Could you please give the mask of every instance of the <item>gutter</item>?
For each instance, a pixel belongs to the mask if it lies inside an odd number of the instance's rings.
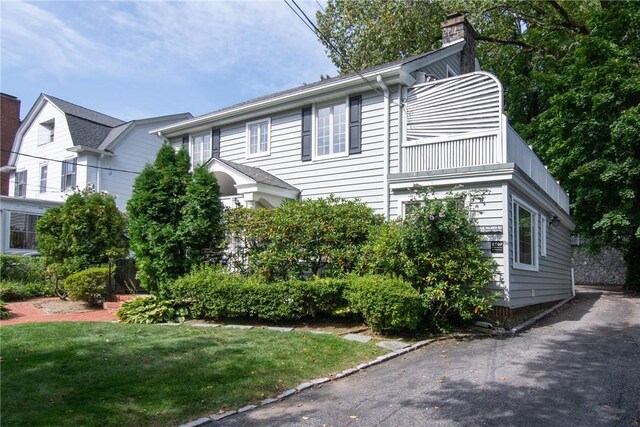
[[[385,125],[384,136],[384,173],[383,177],[384,185],[383,201],[384,205],[384,214],[385,220],[389,220],[389,203],[390,195],[388,179],[390,168],[389,169],[390,147],[390,91],[388,87],[385,83],[381,75],[378,75],[376,79],[384,94],[385,101],[384,106],[384,121]]]

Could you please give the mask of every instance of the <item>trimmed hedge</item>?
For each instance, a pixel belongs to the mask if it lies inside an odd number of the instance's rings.
[[[394,278],[383,276],[368,275],[370,276],[352,276],[348,287],[345,296],[352,311],[360,313],[372,330],[381,332],[386,331],[412,331],[418,327],[424,315],[424,310],[420,294],[407,282],[400,278]]]
[[[64,282],[64,287],[67,292],[69,298],[74,301],[83,301],[91,305],[97,305],[107,293],[107,286],[109,278],[109,269],[105,267],[93,267],[73,274],[67,277]]]
[[[45,281],[45,267],[42,258],[16,255],[0,255],[0,280],[5,281],[12,281],[24,283],[32,283]]]
[[[346,281],[337,279],[294,280],[285,282],[267,283],[252,277],[246,278],[239,275],[230,274],[216,267],[204,266],[175,281],[172,287],[173,297],[188,304],[193,318],[256,318],[272,322],[329,316],[335,311],[346,306],[346,301],[343,297]]]

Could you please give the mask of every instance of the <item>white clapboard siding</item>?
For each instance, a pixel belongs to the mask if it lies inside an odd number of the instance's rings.
[[[402,156],[402,172],[413,172],[504,163],[504,150],[501,131],[503,121],[502,108],[502,88],[498,81],[491,75],[484,73],[472,73],[414,86],[408,90],[405,106],[406,122]]]

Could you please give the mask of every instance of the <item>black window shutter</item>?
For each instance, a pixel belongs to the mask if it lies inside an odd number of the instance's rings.
[[[221,132],[220,128],[216,128],[212,129],[212,157],[215,158],[220,158],[220,148]]]
[[[302,109],[302,130],[301,161],[310,161],[312,157],[312,117],[311,113],[312,111],[311,107],[306,107]]]
[[[360,96],[349,97],[349,154],[356,154],[361,153],[361,109],[362,97]]]

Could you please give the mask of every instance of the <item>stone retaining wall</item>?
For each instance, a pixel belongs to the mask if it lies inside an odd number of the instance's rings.
[[[623,285],[625,281],[626,269],[622,254],[618,250],[612,249],[608,249],[602,250],[598,255],[590,255],[581,246],[572,246],[572,265],[575,270],[575,280],[577,285]]]

